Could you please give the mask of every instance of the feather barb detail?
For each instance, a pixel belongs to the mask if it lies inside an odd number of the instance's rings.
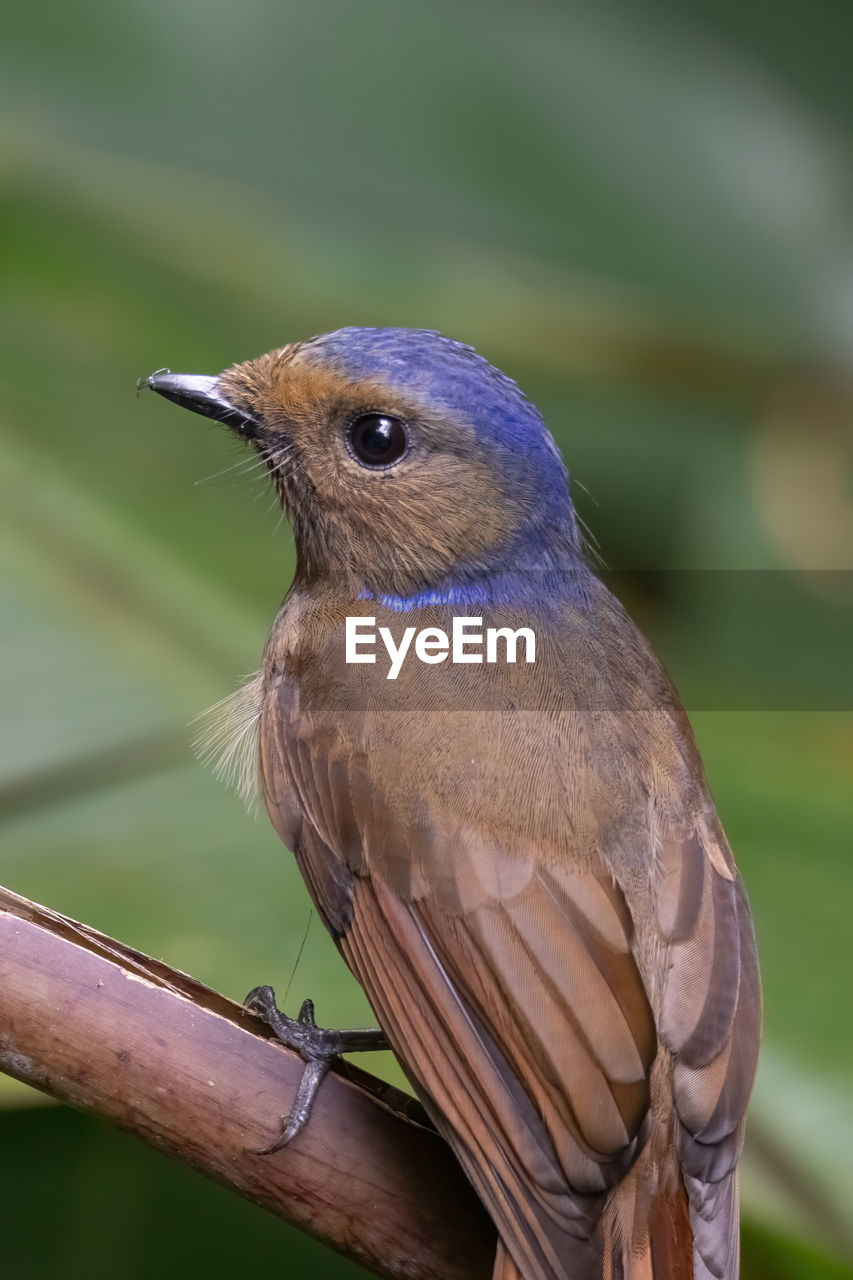
[[[192,745],[200,761],[210,767],[217,778],[236,790],[247,808],[255,810],[259,794],[257,756],[258,733],[263,689],[263,675],[259,670],[246,679],[239,688],[197,716],[192,723],[198,727]]]

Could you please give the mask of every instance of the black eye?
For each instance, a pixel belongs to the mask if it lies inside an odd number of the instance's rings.
[[[388,468],[400,460],[408,449],[408,437],[405,422],[398,417],[376,413],[366,413],[356,418],[349,427],[348,438],[350,448],[357,460],[364,466],[379,469]]]

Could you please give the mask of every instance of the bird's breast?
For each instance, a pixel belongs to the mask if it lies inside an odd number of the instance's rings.
[[[533,661],[528,661],[521,632],[531,618],[520,610],[429,607],[398,614],[375,601],[293,595],[279,615],[265,653],[260,755],[265,801],[280,836],[294,850],[306,831],[354,874],[377,873],[407,900],[433,893],[459,911],[485,894],[484,879],[522,886],[534,866],[573,864],[598,871],[607,868],[613,856],[643,857],[649,845],[645,824],[653,772],[667,756],[673,778],[688,774],[673,739],[667,708],[638,690],[623,650],[594,639],[597,628],[582,616],[565,614],[558,629],[552,622],[534,623],[537,644]],[[453,661],[453,626],[463,615],[465,642],[457,657],[481,656],[481,662]],[[444,648],[443,662],[422,662],[415,647],[422,633],[421,652],[431,657]],[[510,633],[498,637],[489,662],[488,629]],[[516,637],[515,660],[509,661],[509,636]],[[459,875],[468,858],[471,874]]]

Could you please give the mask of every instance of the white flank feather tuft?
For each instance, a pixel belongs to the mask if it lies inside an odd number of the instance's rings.
[[[193,723],[200,726],[193,743],[194,750],[203,763],[211,767],[215,776],[228,785],[234,787],[250,811],[256,811],[259,791],[258,765],[257,758],[259,724],[263,691],[263,674],[258,670],[236,690],[196,717]]]

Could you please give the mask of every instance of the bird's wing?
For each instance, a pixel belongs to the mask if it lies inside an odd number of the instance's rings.
[[[534,843],[527,852],[504,847],[454,819],[442,805],[420,806],[394,784],[399,780],[388,760],[354,743],[341,726],[302,718],[299,730],[282,742],[282,718],[272,721],[261,755],[273,753],[303,816],[296,833],[291,818],[284,819],[267,783],[267,800],[276,826],[291,824],[292,843],[320,911],[442,1132],[449,1139],[525,1275],[538,1280],[601,1275],[598,1224],[606,1192],[631,1166],[649,1105],[649,1071],[656,1052],[654,1020],[633,953],[633,925],[622,893],[604,865],[543,856]]]
[[[743,1140],[744,1120],[757,1064],[761,1017],[761,999],[754,931],[745,894],[719,822],[709,813],[705,838],[661,842],[655,886],[658,927],[669,957],[658,1022],[660,1040],[674,1055],[673,1089],[680,1130],[680,1157],[688,1191],[697,1280],[734,1280],[738,1274],[738,1228],[737,1164]]]
[[[361,878],[354,888],[352,925],[340,945],[367,991],[377,1014],[493,1216],[502,1238],[527,1275],[547,1278],[594,1275],[601,1265],[597,1231],[604,1190],[628,1168],[648,1105],[648,1073],[655,1046],[651,1016],[622,925],[620,905],[594,877],[562,878],[537,875],[525,892],[491,900],[473,912],[454,916],[427,903],[405,903],[378,877]],[[583,915],[592,898],[595,918]]]

